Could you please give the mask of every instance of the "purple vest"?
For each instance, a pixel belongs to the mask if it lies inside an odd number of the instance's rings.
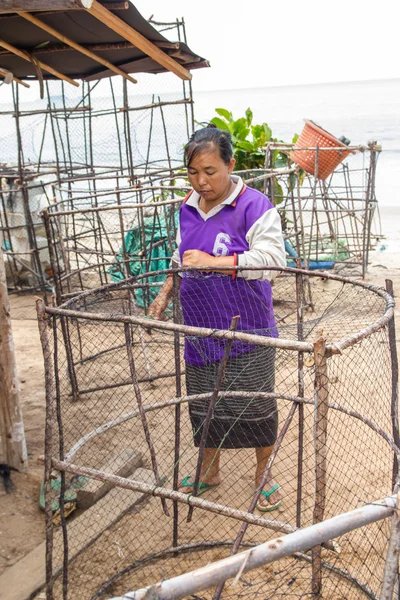
[[[246,280],[239,277],[234,279],[229,275],[194,272],[184,272],[181,283],[180,294],[184,321],[186,325],[216,329],[229,329],[232,317],[239,315],[238,331],[243,331],[271,337],[278,337],[272,303],[272,294],[270,282],[263,280]],[[209,254],[232,256],[250,249],[245,237],[249,230],[260,217],[273,206],[265,196],[256,190],[247,187],[231,205],[226,205],[215,215],[204,221],[194,206],[184,203],[180,210],[180,226],[181,242],[179,248],[181,261],[185,251],[194,249],[203,251]],[[216,362],[222,358],[226,341],[213,338],[199,338],[185,336],[185,361],[189,364],[199,366]],[[254,350],[255,346],[239,341],[233,341],[230,356],[235,356]]]

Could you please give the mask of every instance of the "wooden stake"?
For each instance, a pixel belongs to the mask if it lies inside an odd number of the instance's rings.
[[[400,543],[400,492],[397,492],[397,510],[395,510],[392,519],[392,524],[386,560],[380,600],[393,600],[398,598],[399,586],[399,565]]]
[[[9,466],[21,471],[28,470],[28,461],[21,405],[20,399],[11,323],[10,308],[8,297],[5,267],[3,253],[0,248],[0,428],[3,451],[3,460]]]
[[[394,313],[388,324],[388,332],[391,361],[392,392],[391,405],[391,415],[393,440],[398,447],[400,447],[399,411],[399,393],[398,389],[399,381],[399,367],[396,342],[396,334]],[[393,480],[392,478],[393,488],[396,484],[399,476],[399,462],[395,454],[393,465]],[[394,298],[393,282],[387,278],[385,281],[387,292]]]
[[[42,62],[37,59],[37,63],[40,67],[42,69],[54,75],[58,78],[66,81],[78,88],[80,84],[67,76],[66,76],[49,66]],[[31,63],[33,62],[29,54],[23,50],[21,50],[9,44],[5,41],[0,39],[0,46],[4,48],[10,52]]]
[[[158,63],[179,77],[184,80],[192,80],[191,73],[157,46],[103,6],[97,0],[93,0],[91,7],[87,9],[89,13],[125,39],[133,44]]]
[[[315,455],[316,463],[315,470],[316,474],[315,491],[315,500],[313,516],[313,524],[319,523],[323,520],[325,507],[326,495],[326,472],[327,468],[326,463],[327,450],[328,396],[328,384],[326,350],[326,340],[321,336],[314,344],[315,380],[314,388],[315,406]],[[321,546],[317,546],[312,549],[312,592],[315,598],[321,598],[322,590],[322,571]]]
[[[27,12],[22,12],[17,13],[22,17],[61,41],[71,47],[95,61],[103,65],[115,73],[123,77],[132,83],[137,83],[137,80],[132,77],[124,71],[114,65],[107,60],[98,55],[64,35],[34,16]]]

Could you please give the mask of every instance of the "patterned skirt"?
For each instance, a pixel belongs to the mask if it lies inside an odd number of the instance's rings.
[[[252,351],[228,358],[223,382],[220,390],[227,393],[217,399],[210,424],[205,446],[207,448],[247,448],[272,446],[276,440],[278,424],[277,401],[273,398],[263,398],[257,395],[258,392],[273,393],[275,376],[274,366],[275,360],[275,348],[267,347],[259,347]],[[186,365],[186,387],[188,395],[203,394],[214,390],[219,364],[219,362],[201,366]],[[211,400],[194,400],[189,403],[189,411],[193,432],[195,446],[199,447],[205,421]],[[252,392],[249,397],[241,398],[229,396],[230,391]]]

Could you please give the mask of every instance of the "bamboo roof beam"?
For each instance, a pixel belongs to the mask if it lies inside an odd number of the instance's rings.
[[[16,77],[11,73],[13,80],[27,88],[30,88],[30,85]],[[6,78],[10,73],[8,70],[3,70],[5,69],[0,68],[0,76]]]
[[[29,5],[29,10],[34,11],[44,11],[49,10],[53,11],[80,10],[86,9],[90,7],[93,0],[30,0]],[[2,0],[1,2],[0,13],[10,13],[27,9],[27,0]]]
[[[14,9],[16,12],[10,12],[10,9],[4,7],[3,4],[8,0],[1,0],[0,15],[0,19],[5,18],[18,18],[18,12],[22,10],[27,11],[27,7],[30,13],[37,10],[36,6],[29,5],[29,9],[26,4],[26,0],[14,4]],[[59,3],[55,0],[55,2],[43,2],[43,6],[48,7],[44,10],[40,10],[40,17],[44,16],[65,12],[66,9],[61,9],[61,5],[65,4],[65,0],[61,0],[62,4]],[[123,11],[129,9],[129,1],[120,1],[122,2],[114,1],[109,2],[103,0],[102,5],[113,11]],[[74,8],[77,10],[84,10],[84,6],[79,6]],[[74,10],[71,6],[68,10]],[[8,2],[9,6],[10,2]]]
[[[112,63],[96,54],[78,43],[75,42],[66,36],[59,32],[36,17],[27,12],[22,11],[17,13],[26,20],[37,26],[59,40],[95,61],[105,66],[110,70],[119,75],[120,75],[132,83],[137,83],[137,80],[132,77],[127,73],[114,65]]]
[[[192,80],[192,74],[175,60],[159,48],[153,43],[103,6],[97,0],[93,0],[91,7],[85,10],[89,13],[126,40],[130,42],[162,66],[184,80]]]
[[[40,68],[50,73],[58,78],[63,80],[79,88],[79,83],[49,66],[42,62],[37,59],[37,63]],[[33,63],[32,59],[28,52],[17,48],[0,39],[0,46],[6,49],[12,53],[29,62]]]

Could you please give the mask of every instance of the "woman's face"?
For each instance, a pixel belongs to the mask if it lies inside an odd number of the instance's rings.
[[[206,202],[217,203],[224,200],[228,195],[231,185],[230,175],[235,165],[235,161],[232,157],[228,165],[222,160],[218,149],[214,144],[210,144],[210,147],[197,154],[192,160],[188,168],[188,176],[191,186],[195,189]]]

